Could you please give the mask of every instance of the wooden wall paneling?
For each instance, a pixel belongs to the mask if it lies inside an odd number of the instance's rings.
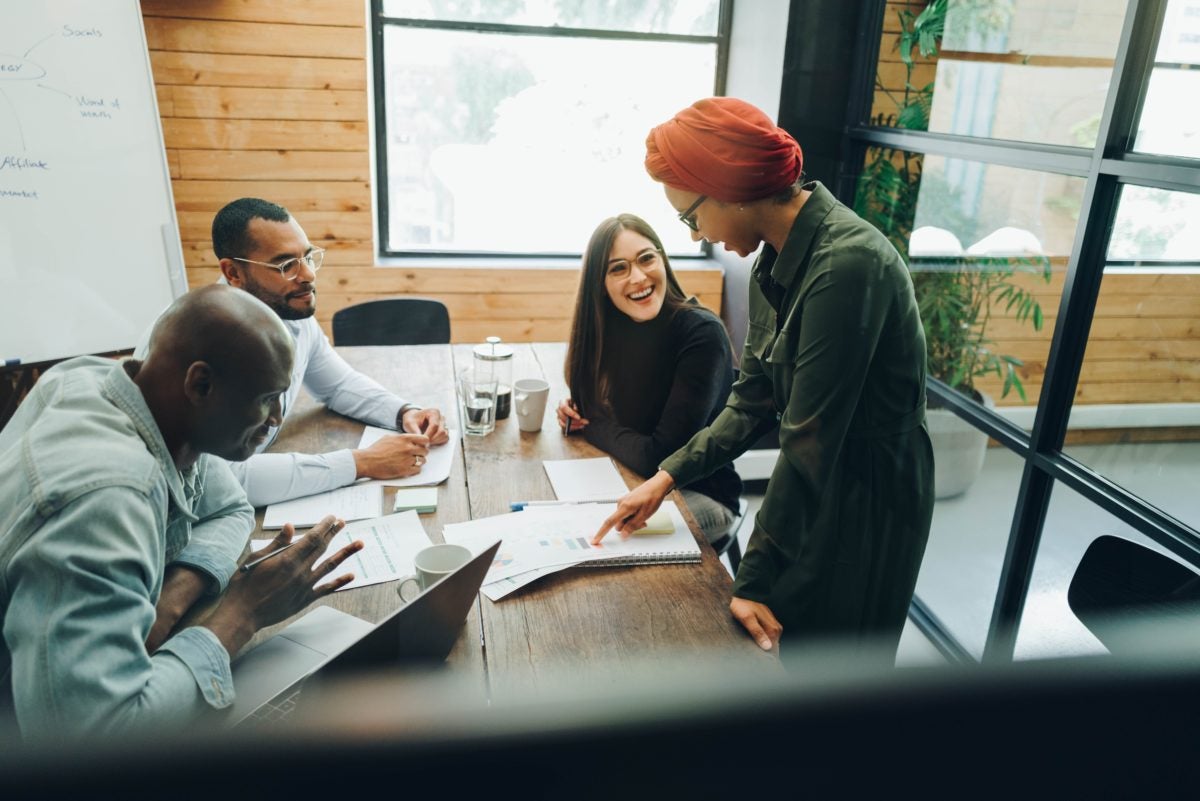
[[[327,121],[239,119],[168,118],[162,120],[166,147],[183,149],[244,150],[281,150],[299,148],[310,151],[349,151],[362,152],[369,140],[369,134],[365,123],[350,121]]]
[[[195,86],[174,86],[172,90],[173,116],[215,119],[306,120],[339,120],[359,122],[366,120],[368,109],[366,94],[360,91]]]
[[[369,181],[369,160],[367,152],[251,151],[179,150],[180,178],[241,180],[250,179],[281,180],[356,181]]]
[[[156,100],[160,117],[169,117],[174,115],[173,92],[173,87],[162,85],[156,85]]]
[[[317,57],[326,58],[365,58],[365,36],[361,26],[345,27],[247,22],[234,22],[147,16],[144,21],[149,49],[205,53]]]
[[[176,0],[141,0],[142,13],[146,16],[208,20],[239,21],[362,27],[365,23],[365,3],[354,0],[265,0],[206,0],[202,2],[180,2]]]
[[[315,246],[324,247],[324,241],[350,239],[369,240],[371,236],[370,219],[363,219],[362,215],[345,214],[340,212],[306,212],[303,218],[296,216],[309,239]],[[181,235],[185,240],[199,241],[209,238],[214,211],[185,211],[177,213]]]
[[[364,58],[345,59],[199,53],[151,50],[150,57],[156,84],[167,85],[314,89],[333,89],[365,91],[367,84],[367,64]]]
[[[253,181],[201,180],[194,179],[174,181],[174,197],[177,211],[207,211],[212,215],[228,202],[238,197],[256,197],[268,199],[286,207],[303,223],[305,213],[315,211],[370,212],[372,198],[368,181]]]

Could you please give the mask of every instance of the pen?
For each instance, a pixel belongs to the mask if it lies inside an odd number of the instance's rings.
[[[565,426],[564,431],[564,436],[569,436],[571,433],[571,418],[567,417]]]
[[[510,503],[510,510],[515,512],[520,511],[529,506],[546,506],[592,504],[616,503],[618,499],[589,499],[576,501],[568,500],[530,501],[515,501]]]
[[[241,566],[240,571],[247,572],[257,565],[287,550],[300,542],[302,538],[297,538],[288,544],[271,552],[249,562]]]

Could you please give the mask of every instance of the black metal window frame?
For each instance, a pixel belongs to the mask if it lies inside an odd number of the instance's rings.
[[[385,105],[384,32],[390,26],[439,30],[545,37],[700,43],[716,44],[717,58],[714,79],[714,95],[723,95],[725,90],[734,0],[720,0],[717,35],[705,36],[552,26],[537,26],[496,23],[434,20],[388,16],[383,10],[383,0],[371,0],[371,22],[375,147],[376,221],[379,240],[378,255],[390,258],[429,258],[432,267],[440,259],[487,257],[503,260],[519,259],[523,262],[580,257],[582,252],[543,253],[520,253],[472,250],[391,250],[390,245],[389,188],[387,178],[387,118]],[[711,257],[711,245],[705,240],[698,254],[670,254],[675,259],[702,259]]]
[[[928,391],[954,413],[1024,459],[1024,466],[983,655],[983,662],[1011,662],[1053,486],[1058,481],[1199,569],[1200,532],[1064,453],[1063,446],[1105,266],[1114,264],[1106,256],[1122,184],[1200,194],[1200,160],[1133,151],[1133,140],[1152,69],[1168,0],[1129,0],[1095,147],[1087,148],[987,139],[868,125],[886,6],[885,0],[864,0],[863,30],[850,79],[852,98],[848,108],[844,163],[836,186],[841,201],[852,205],[858,176],[870,147],[881,147],[1085,178],[1082,203],[1032,431],[1028,432],[933,378]],[[909,617],[952,662],[976,661],[921,599],[914,597]]]

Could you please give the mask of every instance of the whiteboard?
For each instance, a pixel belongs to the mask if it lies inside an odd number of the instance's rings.
[[[133,347],[143,331],[174,298],[186,291],[186,280],[152,75],[138,0],[3,0],[0,4],[0,310],[0,359],[27,363]]]

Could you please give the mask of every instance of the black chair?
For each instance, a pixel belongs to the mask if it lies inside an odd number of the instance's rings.
[[[736,576],[741,558],[741,551],[738,539],[738,533],[746,518],[748,506],[746,498],[739,498],[739,512],[729,531],[719,539],[711,544],[719,558],[724,553],[728,558],[732,572]]]
[[[341,309],[334,313],[332,320],[333,345],[340,346],[450,344],[450,321],[447,307],[438,300],[413,297],[404,297],[368,301]]]
[[[1140,544],[1116,536],[1102,535],[1089,545],[1073,575],[1068,591],[1068,604],[1078,619],[1114,654],[1135,654],[1145,646],[1144,637],[1139,634],[1137,623],[1184,624],[1200,623],[1200,575],[1187,566]]]

